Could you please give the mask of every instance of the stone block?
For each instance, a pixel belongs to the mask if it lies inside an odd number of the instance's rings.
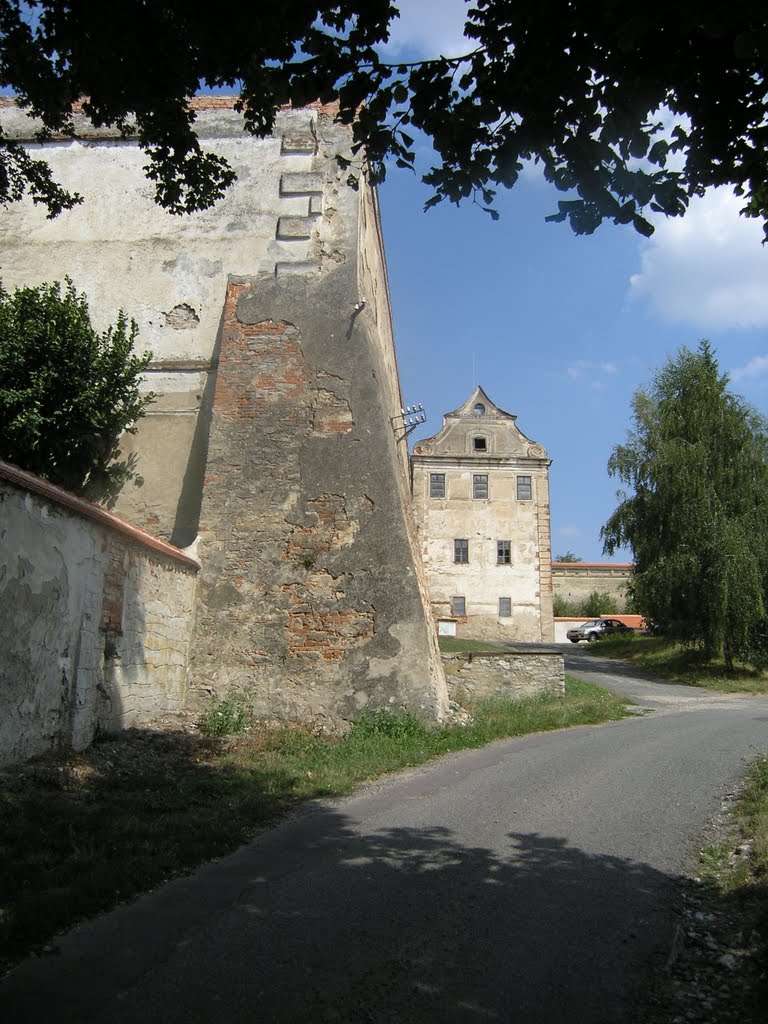
[[[281,175],[280,190],[281,195],[304,195],[321,194],[323,190],[323,175],[318,172],[288,172]]]
[[[310,239],[316,221],[316,217],[306,217],[296,216],[294,217],[282,217],[278,218],[277,235],[277,239]]]
[[[309,261],[301,262],[280,262],[275,265],[275,277],[313,273],[319,271],[320,267],[318,262]]]

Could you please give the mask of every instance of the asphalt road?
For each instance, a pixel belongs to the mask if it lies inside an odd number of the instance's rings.
[[[667,958],[674,937],[674,884],[696,847],[697,834],[750,758],[768,747],[768,699],[726,696],[648,681],[639,673],[618,677],[615,666],[575,649],[566,652],[570,671],[624,693],[650,712],[621,722],[503,741],[373,785],[352,798],[310,806],[234,854],[60,939],[55,952],[27,961],[0,985],[0,1006],[5,1020],[116,1024],[244,1022],[506,1022],[510,1024],[614,1024],[636,1020],[649,968]]]

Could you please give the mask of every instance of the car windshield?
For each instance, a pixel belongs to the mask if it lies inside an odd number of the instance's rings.
[[[602,625],[604,620],[594,619],[596,620],[591,620],[583,624],[580,628],[584,629],[585,628],[590,628]]]

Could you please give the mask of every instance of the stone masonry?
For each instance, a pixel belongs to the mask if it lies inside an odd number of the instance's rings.
[[[441,720],[447,705],[447,692],[411,516],[407,452],[396,429],[401,403],[377,202],[359,158],[351,165],[360,182],[353,188],[336,155],[352,158],[350,129],[334,122],[335,109],[321,105],[279,112],[273,136],[257,140],[243,133],[243,121],[226,97],[204,97],[194,102],[201,142],[228,157],[239,179],[217,207],[185,218],[172,217],[154,205],[137,145],[78,121],[79,140],[57,140],[45,148],[58,178],[85,196],[84,204],[50,222],[28,203],[16,204],[0,221],[5,287],[70,278],[87,293],[97,325],[107,326],[120,306],[139,323],[139,345],[153,350],[148,385],[158,395],[135,437],[126,439],[125,452],[135,454],[144,486],[129,486],[120,497],[117,512],[182,547],[199,538],[200,575],[186,700],[193,706],[232,689],[245,690],[259,713],[339,723],[367,708],[409,708],[427,720]],[[10,138],[29,139],[30,125],[8,101],[0,98],[0,117]]]

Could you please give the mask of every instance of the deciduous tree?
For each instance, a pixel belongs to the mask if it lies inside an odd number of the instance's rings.
[[[554,561],[564,563],[578,563],[584,560],[580,557],[576,555],[571,551],[570,550],[560,555],[556,555]]]
[[[704,341],[695,352],[684,347],[656,373],[649,387],[637,390],[632,402],[634,426],[625,444],[615,446],[607,468],[632,490],[620,495],[620,503],[602,530],[605,552],[612,555],[617,547],[629,546],[634,554],[635,567],[630,590],[638,612],[685,642],[702,647],[709,656],[723,653],[729,666],[737,659],[763,664],[768,657],[768,423],[728,389],[728,376],[721,374],[710,344]]]
[[[605,219],[651,234],[648,212],[678,215],[710,185],[732,185],[744,199],[743,212],[768,224],[768,155],[766,113],[768,46],[768,8],[755,0],[681,0],[673,6],[656,0],[635,6],[613,0],[476,0],[467,9],[465,54],[435,55],[415,63],[386,63],[379,50],[398,11],[389,0],[290,0],[268,5],[229,0],[223,5],[188,4],[187,0],[112,0],[107,18],[98,0],[0,0],[0,84],[13,89],[43,123],[43,134],[73,135],[72,104],[84,96],[84,110],[96,125],[108,125],[137,136],[149,157],[147,175],[156,182],[156,201],[176,213],[209,207],[232,181],[232,171],[220,156],[200,147],[188,101],[203,86],[237,89],[248,129],[258,135],[269,133],[280,104],[339,98],[341,119],[354,125],[356,145],[365,145],[374,177],[382,177],[388,160],[409,168],[414,165],[414,128],[426,134],[437,157],[424,179],[434,190],[427,204],[472,198],[491,211],[497,186],[513,187],[527,159],[539,162],[547,179],[566,195],[550,219],[568,221],[576,233],[590,233]],[[52,182],[46,166],[6,138],[0,166],[0,200],[15,200],[27,188],[53,214],[79,200]]]
[[[133,349],[137,326],[120,311],[115,325],[100,333],[92,326],[85,296],[77,293],[69,280],[63,292],[58,282],[7,293],[0,284],[0,457],[68,489],[98,497],[111,494],[134,474],[128,461],[116,461],[122,431],[134,432],[134,425],[154,396],[140,391],[140,380],[152,354],[135,355]]]

